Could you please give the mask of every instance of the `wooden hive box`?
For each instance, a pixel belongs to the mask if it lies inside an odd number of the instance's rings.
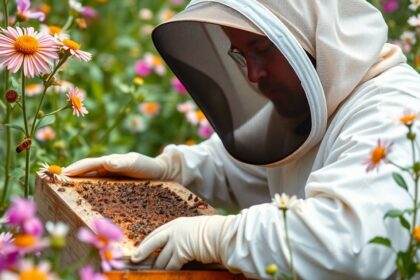
[[[157,226],[178,216],[210,215],[218,213],[215,209],[184,187],[175,182],[145,181],[127,179],[107,178],[74,178],[68,183],[50,183],[37,175],[34,199],[37,204],[39,217],[44,221],[62,221],[70,227],[70,232],[67,239],[68,243],[62,254],[62,264],[68,264],[73,263],[89,253],[91,247],[77,239],[77,230],[83,226],[90,227],[92,220],[97,217],[106,217],[111,219],[123,229],[126,237],[117,245],[123,253],[123,258],[126,264],[127,271],[114,271],[107,274],[110,279],[125,279],[129,280],[148,279],[246,279],[241,276],[232,274],[217,264],[206,265],[194,262],[185,265],[182,271],[164,271],[150,270],[158,253],[153,254],[141,264],[134,264],[129,261],[132,252],[146,235]],[[150,213],[151,216],[143,216],[151,219],[142,222],[137,219],[135,224],[130,218],[133,203],[143,203],[134,199],[139,195],[148,200],[148,205],[139,205],[135,210]],[[167,211],[161,208],[152,208],[160,203],[152,203],[153,199],[158,200]],[[175,213],[167,212],[173,210],[167,205],[173,205],[172,209],[177,209]],[[108,199],[110,188],[115,192]],[[124,213],[129,214],[128,218],[124,219]],[[127,205],[121,205],[125,198]],[[155,196],[151,201],[149,196]],[[132,194],[135,190],[137,195]]]

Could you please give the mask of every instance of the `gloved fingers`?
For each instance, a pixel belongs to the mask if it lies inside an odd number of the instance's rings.
[[[147,165],[144,166],[140,164],[136,164],[140,156],[139,154],[132,152],[127,154],[115,154],[107,157],[104,161],[103,165],[106,170],[111,173],[117,173],[117,174],[129,177],[143,179],[148,179],[144,175],[145,170],[147,167]]]
[[[153,266],[154,269],[165,269],[168,263],[173,257],[173,246],[170,244],[166,244],[166,245],[159,254],[159,255],[156,259]]]
[[[143,261],[145,259],[152,253],[158,249],[164,247],[168,241],[169,239],[169,232],[165,231],[159,234],[155,234],[151,237],[149,237],[143,241],[133,253],[131,257],[131,261],[136,263],[139,262]]]
[[[77,161],[73,163],[65,168],[64,167],[64,172],[69,176],[75,176],[87,173],[101,169],[103,169],[103,162],[104,162],[103,158],[99,157],[97,158],[88,158]]]
[[[185,258],[180,257],[177,253],[174,253],[165,268],[167,270],[179,270],[183,267],[184,263],[185,265],[188,261],[190,261]]]

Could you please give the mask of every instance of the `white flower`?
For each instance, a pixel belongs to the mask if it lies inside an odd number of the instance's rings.
[[[417,9],[420,5],[420,0],[410,0],[411,4],[409,5],[409,9],[413,10],[414,11],[418,10]]]
[[[405,31],[401,34],[400,38],[403,43],[406,43],[412,45],[416,43],[416,36],[414,32],[409,31]]]
[[[408,24],[414,27],[420,26],[420,14],[416,16],[412,16],[408,19],[407,23],[408,21]]]
[[[49,234],[54,237],[65,237],[67,234],[69,230],[69,226],[66,224],[62,222],[59,222],[55,224],[53,222],[49,221],[47,221],[46,225],[46,229]]]
[[[49,165],[46,163],[42,163],[42,168],[38,171],[41,172],[41,178],[47,179],[48,181],[53,183],[60,182],[65,182],[70,181],[70,179],[65,173],[63,168],[57,165]]]
[[[296,196],[289,197],[287,194],[283,193],[280,196],[277,192],[272,199],[272,204],[276,207],[282,210],[286,210],[290,209],[293,210],[297,210],[300,206],[300,200],[297,199]]]
[[[139,14],[139,18],[143,20],[149,20],[153,19],[153,13],[150,9],[144,8],[142,9],[140,9]]]

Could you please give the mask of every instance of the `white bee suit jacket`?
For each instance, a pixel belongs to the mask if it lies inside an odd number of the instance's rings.
[[[317,140],[309,149],[284,163],[276,166],[266,167],[241,163],[228,154],[219,138],[215,135],[208,140],[196,146],[168,145],[161,156],[167,158],[172,168],[172,178],[187,186],[194,192],[210,201],[213,205],[233,209],[242,209],[230,225],[229,232],[221,242],[220,251],[222,262],[229,270],[242,272],[249,277],[270,279],[264,270],[267,265],[275,262],[283,272],[290,271],[289,253],[286,245],[284,224],[281,212],[269,203],[275,193],[293,194],[303,199],[300,211],[287,211],[289,231],[296,273],[303,279],[387,279],[395,270],[395,252],[384,247],[367,243],[375,236],[388,236],[396,249],[404,249],[409,239],[409,233],[400,226],[398,220],[382,219],[389,209],[404,209],[412,207],[412,201],[405,191],[392,180],[392,172],[399,171],[391,165],[381,166],[380,171],[367,173],[364,163],[378,139],[388,139],[394,142],[390,158],[402,166],[411,165],[411,147],[406,139],[407,130],[403,125],[393,122],[392,118],[402,113],[406,107],[420,110],[420,77],[406,62],[398,47],[386,43],[386,27],[380,13],[363,0],[331,1],[300,0],[290,1],[191,1],[190,7],[201,2],[216,2],[236,10],[246,17],[248,8],[257,9],[261,5],[272,12],[265,23],[252,22],[262,30],[277,22],[270,22],[272,14],[280,20],[304,49],[316,59],[316,71],[322,86],[322,97],[315,96],[321,104],[318,110],[323,110],[313,122],[325,123],[322,141]]]

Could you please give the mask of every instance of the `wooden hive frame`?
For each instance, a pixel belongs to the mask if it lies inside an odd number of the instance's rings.
[[[77,238],[77,230],[84,226],[92,229],[90,225],[93,219],[98,217],[102,217],[100,213],[92,210],[92,206],[76,191],[74,185],[88,182],[91,184],[97,184],[103,182],[119,184],[134,182],[140,183],[144,181],[126,179],[106,178],[73,178],[70,185],[57,184],[51,183],[43,179],[37,173],[34,199],[37,204],[38,214],[41,219],[45,222],[50,221],[56,222],[61,221],[67,224],[70,229],[67,240],[68,244],[63,251],[61,260],[63,264],[69,264],[79,260],[90,252],[90,245],[80,242]],[[129,258],[136,247],[133,241],[125,236],[124,240],[117,245],[123,253],[123,258],[127,266],[130,271],[114,271],[107,274],[108,278],[113,280],[122,279],[130,280],[145,279],[246,279],[242,276],[232,274],[219,265],[215,264],[206,265],[195,262],[191,262],[182,268],[187,270],[169,272],[165,271],[150,270],[157,253],[152,254],[149,258],[140,264],[133,264],[129,262]],[[195,203],[191,198],[192,194],[189,190],[177,183],[173,182],[152,181],[151,185],[167,188],[174,192],[191,206]],[[209,205],[206,208],[197,209],[200,215],[212,215],[218,212]]]

